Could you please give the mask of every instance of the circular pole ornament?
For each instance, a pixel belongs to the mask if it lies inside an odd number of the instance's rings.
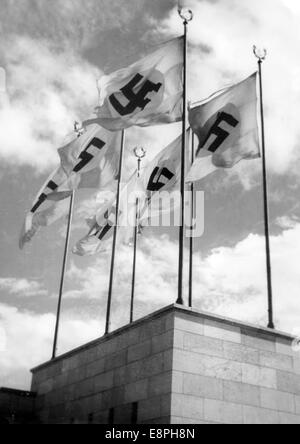
[[[261,62],[262,62],[266,59],[267,55],[267,50],[265,49],[259,49],[255,44],[253,47],[253,52],[257,59]]]
[[[143,147],[137,147],[134,149],[134,153],[137,158],[141,160],[141,159],[145,157],[147,152]]]
[[[193,20],[194,15],[191,9],[183,7],[179,7],[178,9],[178,13],[179,15],[182,19],[185,24],[186,24]]]

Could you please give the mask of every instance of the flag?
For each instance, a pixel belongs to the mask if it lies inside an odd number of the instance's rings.
[[[186,179],[187,182],[193,182],[201,179],[219,168],[231,168],[243,159],[256,159],[260,157],[259,141],[257,117],[257,72],[244,81],[226,89],[209,100],[190,110],[189,115],[190,125],[199,138],[199,145],[196,154],[196,159]]]
[[[153,223],[162,213],[168,213],[175,209],[174,204],[177,202],[172,199],[173,192],[179,191],[181,176],[181,158],[182,136],[179,136],[155,157],[143,170],[141,176],[142,187],[145,191],[147,198],[144,205],[141,209],[140,216],[140,225],[148,225],[152,219]],[[169,193],[169,199],[161,199],[163,191]]]
[[[136,223],[136,199],[139,198],[139,219],[138,223],[142,227],[150,224],[150,220],[154,220],[164,212],[169,212],[175,209],[174,203],[177,204],[172,198],[172,192],[179,190],[181,174],[181,158],[182,136],[177,138],[154,158],[141,172],[139,178],[135,172],[126,185],[123,185],[120,195],[119,220],[120,237],[124,243],[128,243],[132,235],[132,228],[134,228]],[[115,197],[111,201],[101,206],[99,210],[92,220],[88,220],[88,224],[91,229],[88,234],[77,243],[73,250],[73,253],[82,256],[92,255],[106,251],[107,246],[107,242],[112,236],[116,220],[116,202]],[[166,200],[161,201],[160,196],[162,192],[167,192],[171,194],[167,204],[165,205]]]
[[[105,252],[107,248],[108,240],[112,237],[116,223],[116,195],[112,199],[108,199],[100,208],[94,217],[87,220],[90,230],[88,234],[78,241],[73,249],[73,253],[80,256],[88,256],[97,254],[101,252]],[[120,237],[124,243],[128,243],[132,235],[131,233],[132,229],[135,225],[136,217],[136,200],[138,196],[141,201],[145,200],[140,180],[135,172],[127,183],[121,187],[118,224],[121,229]]]
[[[182,120],[182,108],[183,82],[182,78],[183,62],[183,38],[180,37],[160,46],[156,51],[137,62],[108,76],[102,77],[98,84],[100,94],[99,105],[96,111],[97,116],[95,121],[108,130],[115,131],[128,128],[135,125],[145,127],[160,124],[172,123]]]
[[[26,216],[24,224],[21,233],[19,243],[21,250],[26,243],[30,241],[41,226],[48,226],[67,214],[69,207],[67,203],[58,204],[58,202],[65,199],[70,196],[73,190],[79,188],[88,188],[105,189],[105,187],[114,187],[115,178],[118,170],[118,166],[119,148],[121,141],[119,133],[113,133],[106,130],[97,125],[91,125],[86,130],[81,137],[76,138],[57,150],[60,158],[60,165],[48,179],[39,192],[32,205],[31,209]]]

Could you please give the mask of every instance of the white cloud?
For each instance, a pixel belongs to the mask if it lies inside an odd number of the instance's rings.
[[[213,250],[205,257],[195,254],[194,284],[195,306],[203,310],[266,326],[267,320],[267,298],[265,244],[264,238],[258,235],[251,234],[233,248],[221,247]],[[139,242],[136,291],[137,311],[138,316],[144,315],[158,308],[175,302],[177,293],[178,245],[164,236],[158,238],[146,237]],[[300,247],[300,224],[296,223],[285,229],[282,234],[271,238],[275,311],[277,327],[290,332],[300,324],[300,306],[298,297],[300,282],[297,266]],[[68,274],[69,281],[77,289],[68,291],[66,297],[73,299],[96,300],[106,303],[110,258],[109,254],[100,255],[83,272],[73,264]],[[120,326],[128,321],[126,307],[128,308],[131,287],[132,251],[127,247],[119,246],[115,273],[114,294],[115,312],[114,327]],[[187,279],[187,255],[186,251],[185,274]]]
[[[35,281],[30,281],[26,279],[6,278],[0,278],[0,293],[1,290],[10,295],[21,297],[38,297],[47,295],[48,293],[41,284]]]
[[[30,369],[35,366],[47,361],[51,358],[55,318],[53,314],[38,314],[27,311],[23,311],[11,306],[0,304],[0,333],[5,337],[0,340],[4,346],[0,348],[0,386],[7,386],[24,389],[29,389],[31,380]],[[69,313],[63,319],[63,325],[60,332],[59,345],[59,354],[71,349],[93,339],[99,335],[99,321],[95,319],[88,319],[83,316]]]
[[[72,132],[74,120],[89,117],[97,100],[96,79],[99,75],[99,71],[87,62],[83,60],[79,54],[74,54],[69,50],[59,51],[53,48],[49,41],[42,40],[38,41],[23,37],[11,37],[1,49],[4,66],[7,74],[8,101],[2,100],[0,110],[0,122],[2,130],[0,136],[0,156],[7,162],[11,164],[26,164],[42,170],[59,162],[56,150],[62,142],[67,132]]]

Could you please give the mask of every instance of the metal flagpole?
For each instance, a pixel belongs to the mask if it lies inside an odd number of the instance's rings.
[[[263,96],[262,68],[262,64],[266,57],[268,52],[264,49],[263,51],[259,51],[255,45],[253,49],[254,54],[258,60],[259,75],[260,93],[260,104],[261,118],[262,152],[262,162],[263,182],[264,204],[264,221],[265,229],[266,251],[267,278],[268,290],[268,328],[274,329],[273,308],[272,274],[271,262],[270,241],[269,219],[268,196],[267,172],[266,167],[266,156],[265,133],[264,113]]]
[[[70,203],[68,219],[67,230],[65,245],[63,261],[62,272],[60,286],[58,303],[56,321],[54,340],[53,346],[52,359],[53,361],[56,357],[57,346],[60,320],[61,312],[62,298],[64,289],[65,277],[67,262],[69,247],[71,228],[73,215],[74,203],[75,193],[73,189],[70,199]]]
[[[194,240],[193,235],[191,235],[190,240],[190,244],[189,271],[189,307],[192,308],[193,304],[193,260],[194,244]],[[194,221],[194,204],[195,206],[194,197],[194,183],[192,182],[190,187],[191,197],[191,223],[195,222]],[[193,165],[195,157],[195,135],[191,128],[191,165]]]
[[[184,56],[183,79],[183,108],[182,131],[182,139],[181,162],[181,183],[180,187],[181,193],[181,224],[179,230],[179,255],[178,278],[178,293],[177,304],[184,305],[183,296],[183,276],[184,254],[184,241],[185,219],[185,166],[186,144],[186,131],[187,125],[186,121],[187,117],[187,42],[188,24],[193,18],[193,14],[191,10],[184,8],[179,8],[178,12],[183,21],[184,29]]]
[[[134,318],[134,307],[135,293],[136,273],[137,251],[137,245],[139,230],[139,219],[140,215],[139,202],[139,197],[136,200],[136,210],[135,225],[134,234],[133,257],[133,264],[132,281],[131,294],[130,317],[130,323],[132,323]],[[135,148],[134,153],[137,159],[138,164],[137,173],[137,177],[140,178],[141,163],[142,159],[146,156],[146,152],[143,147],[142,149]]]
[[[56,359],[57,346],[59,329],[61,312],[62,299],[64,287],[67,262],[68,255],[69,249],[70,237],[73,215],[75,195],[74,189],[70,197],[70,202],[68,218],[67,229],[63,261],[62,271],[60,285],[59,296],[57,310],[55,330],[53,346],[52,355],[52,360]],[[75,121],[74,126],[74,131],[77,135],[78,139],[82,134],[82,129],[79,123]]]
[[[113,287],[114,273],[115,260],[116,248],[117,236],[118,232],[119,212],[120,201],[121,187],[122,173],[125,142],[125,130],[122,130],[121,146],[120,151],[119,165],[118,180],[116,202],[116,210],[114,231],[112,247],[111,263],[110,274],[109,288],[108,295],[107,309],[106,320],[105,335],[107,335],[110,331],[111,308]]]

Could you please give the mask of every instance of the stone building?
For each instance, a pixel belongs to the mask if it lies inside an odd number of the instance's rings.
[[[38,419],[35,415],[34,411],[35,409],[35,394],[27,391],[23,391],[10,389],[6,388],[0,388],[0,425],[11,424],[22,424],[37,423]]]
[[[300,354],[292,349],[293,338],[287,334],[246,324],[179,306],[173,305],[62,356],[33,369],[32,392],[36,393],[35,413],[42,423],[155,424],[300,424]]]

